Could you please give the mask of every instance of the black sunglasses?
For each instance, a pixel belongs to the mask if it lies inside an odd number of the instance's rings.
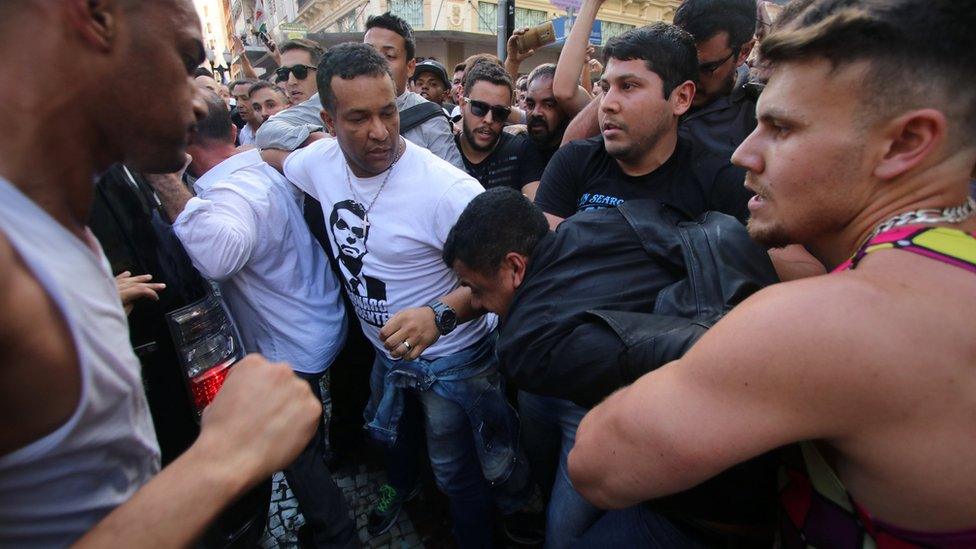
[[[470,105],[472,113],[476,116],[484,118],[490,110],[493,116],[493,120],[503,122],[507,120],[511,112],[511,108],[506,107],[499,105],[490,105],[484,102],[465,98],[465,101]]]
[[[314,71],[318,68],[302,64],[295,64],[297,65],[279,67],[275,72],[278,81],[289,80],[289,73],[293,73],[298,80],[305,80],[308,76],[309,70]]]
[[[712,74],[713,73],[730,59],[737,56],[742,48],[740,47],[734,47],[729,55],[719,60],[700,64],[699,67],[700,72]]]

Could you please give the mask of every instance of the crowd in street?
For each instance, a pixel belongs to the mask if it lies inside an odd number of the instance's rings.
[[[672,19],[623,32],[606,42],[599,58],[588,39],[604,0],[584,0],[557,62],[522,69],[535,55],[514,31],[504,59],[482,52],[450,67],[418,50],[411,25],[391,12],[368,18],[362,40],[325,48],[308,38],[268,44],[278,67],[261,79],[243,56],[243,78],[223,84],[204,68],[199,21],[186,0],[15,1],[0,6],[0,52],[11,54],[0,87],[6,129],[0,142],[0,323],[0,422],[0,547],[192,545],[224,507],[276,471],[284,471],[315,547],[359,547],[355,519],[330,471],[328,394],[351,390],[328,376],[356,337],[371,368],[362,425],[383,456],[387,480],[367,520],[370,537],[386,533],[419,489],[426,464],[448,503],[457,547],[490,547],[498,541],[548,547],[976,547],[976,347],[971,328],[976,307],[976,141],[976,7],[946,0],[792,0],[780,10],[755,0],[683,0]],[[94,177],[111,169],[146,182],[166,231],[223,303],[246,351],[205,411],[198,440],[163,468],[126,317],[171,290],[169,282],[140,272],[112,272],[105,255],[112,244],[89,221]],[[27,43],[41,42],[31,60],[12,55]],[[138,66],[116,78],[117,66]]]

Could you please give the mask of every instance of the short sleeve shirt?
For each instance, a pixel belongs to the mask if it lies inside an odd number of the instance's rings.
[[[747,202],[753,194],[744,187],[744,170],[704,151],[696,151],[689,141],[679,137],[674,153],[667,161],[651,173],[640,176],[630,176],[624,173],[614,158],[607,153],[601,136],[573,142],[557,150],[544,173],[535,201],[545,212],[565,219],[579,211],[616,206],[628,200],[655,199],[680,211],[692,219],[707,211],[716,211],[734,216],[744,223],[748,218]]]
[[[545,165],[535,145],[526,137],[502,132],[495,148],[490,155],[478,164],[474,164],[463,158],[466,171],[480,182],[485,189],[502,186],[507,186],[519,191],[527,184],[540,180]],[[463,138],[459,135],[456,140]]]

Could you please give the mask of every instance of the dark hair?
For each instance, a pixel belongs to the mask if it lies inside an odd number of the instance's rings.
[[[289,51],[296,50],[306,51],[311,56],[311,66],[316,66],[320,63],[325,52],[324,48],[316,42],[308,39],[291,39],[278,46],[278,50],[282,54]]]
[[[485,62],[478,63],[470,70],[466,72],[464,82],[464,92],[466,96],[469,95],[475,84],[480,81],[486,81],[496,85],[508,87],[510,93],[514,91],[514,87],[511,79],[507,72],[500,66],[490,63]]]
[[[785,62],[824,59],[837,69],[862,61],[869,62],[869,69],[862,79],[864,91],[860,94],[867,115],[890,116],[912,109],[937,105],[951,121],[960,120],[958,126],[950,123],[954,140],[960,143],[969,141],[976,130],[976,46],[972,32],[976,25],[976,10],[972,10],[972,3],[949,0],[890,0],[884,1],[818,0],[798,14],[792,22],[773,32],[761,45],[761,54],[774,65]]]
[[[467,78],[467,74],[477,65],[483,63],[488,63],[495,64],[503,68],[505,68],[501,60],[496,55],[488,53],[478,53],[470,56],[463,62],[465,74],[462,84],[464,86]]]
[[[401,36],[405,43],[405,51],[407,60],[414,58],[416,50],[416,44],[413,33],[412,27],[404,19],[388,12],[379,15],[371,16],[366,21],[365,28],[367,31],[373,28],[381,28],[389,30]]]
[[[228,84],[229,91],[233,94],[234,88],[240,85],[253,85],[257,80],[250,78],[241,78],[243,79],[234,80],[229,83]]]
[[[663,83],[663,92],[666,100],[676,87],[687,81],[697,82],[699,74],[697,55],[693,38],[689,33],[673,25],[661,22],[656,22],[649,25],[630,30],[609,40],[604,47],[604,65],[610,58],[623,61],[640,59],[645,61],[646,67],[660,77]]]
[[[366,212],[363,206],[354,200],[344,200],[335,204],[329,218],[329,226],[331,227],[337,223],[339,217],[337,213],[341,210],[346,210],[351,212],[361,219],[365,219]]]
[[[452,74],[457,72],[460,71],[465,71],[466,66],[464,62],[462,62],[455,65]]]
[[[204,67],[197,67],[194,71],[194,78],[202,76],[206,76],[212,78],[213,78],[213,73],[208,69]]]
[[[527,88],[527,76],[522,75],[518,78],[515,83],[515,88],[520,91],[525,91]]]
[[[253,84],[249,91],[249,97],[253,96],[255,92],[264,89],[270,89],[280,95],[284,97],[286,104],[288,101],[287,94],[280,88],[276,85],[270,82],[261,80]]]
[[[316,82],[323,108],[335,115],[336,99],[332,89],[332,78],[337,76],[345,80],[350,80],[359,76],[377,76],[386,75],[392,80],[392,75],[385,59],[378,53],[376,49],[367,44],[351,42],[347,42],[335,46],[326,51],[318,68],[316,76]]]
[[[207,114],[200,120],[196,124],[193,136],[194,142],[207,141],[221,141],[233,143],[232,122],[229,110],[225,102],[219,95],[208,90],[203,90],[203,99],[207,106]]]
[[[705,42],[724,30],[728,34],[729,46],[733,48],[740,47],[751,39],[755,33],[757,8],[755,0],[684,0],[675,13],[673,23],[691,34],[697,43]]]
[[[467,205],[450,231],[443,248],[442,258],[449,268],[453,268],[455,261],[460,261],[469,268],[483,275],[495,275],[506,254],[514,252],[530,257],[537,244],[549,231],[549,226],[543,211],[519,192],[509,187],[496,187],[479,194]]]
[[[529,74],[526,81],[527,85],[531,85],[532,82],[538,78],[554,78],[556,68],[556,64],[552,63],[545,63],[534,68]]]

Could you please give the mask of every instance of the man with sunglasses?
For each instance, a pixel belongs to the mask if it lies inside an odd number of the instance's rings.
[[[492,63],[479,63],[466,75],[462,111],[462,131],[455,139],[462,154],[466,171],[475,178],[486,188],[508,186],[533,198],[545,165],[531,139],[501,131],[510,113],[513,90],[511,79],[502,67]]]
[[[682,117],[679,132],[683,135],[724,158],[730,158],[733,151],[756,126],[756,100],[744,88],[748,73],[745,63],[753,48],[756,10],[755,0],[685,0],[675,13],[674,24],[694,36],[699,64],[699,77],[691,109]]]

